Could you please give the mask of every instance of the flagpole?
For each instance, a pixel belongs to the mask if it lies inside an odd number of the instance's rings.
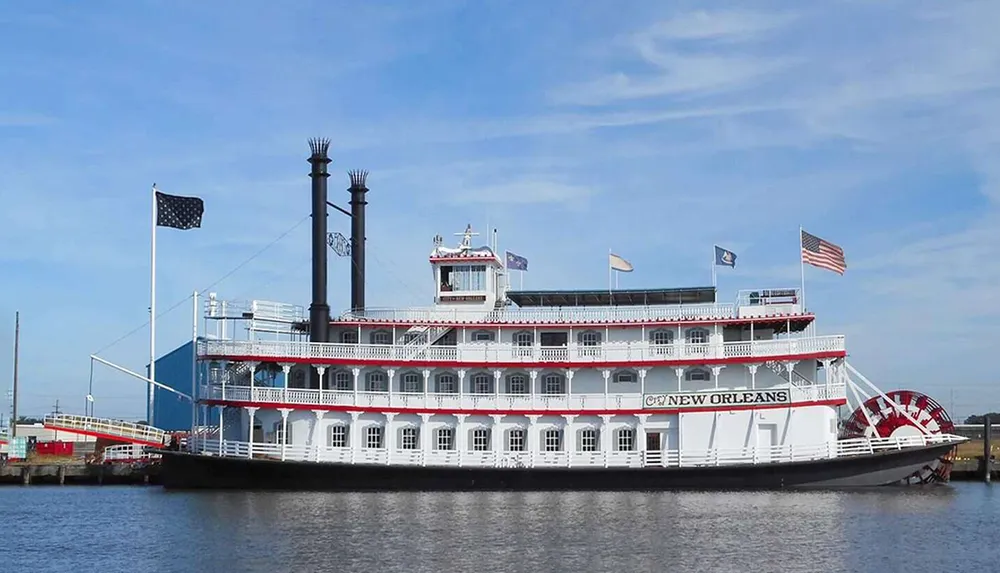
[[[193,436],[197,426],[197,392],[198,388],[197,371],[198,362],[197,357],[198,323],[198,291],[194,291],[192,297],[193,301],[192,312],[192,387],[191,394],[192,398],[191,410],[192,414],[191,429],[191,435]]]
[[[523,290],[523,283],[524,271],[520,269],[519,274],[520,286],[520,290]]]
[[[612,280],[613,268],[611,264],[611,258],[612,250],[613,249],[609,248],[609,257],[608,261],[609,275],[609,294],[613,291],[612,283],[613,284]]]
[[[802,255],[802,234],[804,229],[800,225],[800,247],[799,251],[801,279],[800,292],[800,302],[803,312],[806,312],[805,299],[805,264]]]
[[[155,304],[156,268],[156,228],[157,218],[156,183],[152,187],[151,220],[151,252],[150,275],[150,326],[148,378],[155,381],[155,330],[156,308]],[[154,425],[153,416],[155,386],[149,385],[147,422],[150,426]]]
[[[715,246],[713,246],[713,250],[711,266],[712,276],[712,285],[715,290],[717,287],[717,278],[716,263]]]

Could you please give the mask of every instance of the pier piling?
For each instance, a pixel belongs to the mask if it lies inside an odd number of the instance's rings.
[[[992,431],[991,424],[991,419],[989,415],[985,415],[984,418],[984,430],[983,441],[984,445],[983,468],[983,475],[985,483],[990,483],[991,481],[992,466],[991,445],[991,435]]]

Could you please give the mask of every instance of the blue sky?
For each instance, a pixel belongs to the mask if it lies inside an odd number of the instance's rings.
[[[884,389],[911,388],[931,393],[959,416],[1000,405],[996,368],[985,358],[996,343],[1000,316],[1000,43],[994,30],[1000,7],[988,2],[829,2],[819,7],[795,2],[521,2],[438,0],[357,5],[356,2],[166,1],[8,3],[0,14],[0,308],[5,322],[0,345],[11,348],[14,310],[22,311],[22,413],[44,414],[58,398],[63,409],[82,410],[92,352],[139,371],[147,361],[147,329],[104,348],[148,319],[149,187],[206,199],[202,230],[158,232],[158,308],[164,310],[207,286],[289,229],[285,237],[213,288],[221,298],[309,302],[307,137],[332,138],[332,198],[346,205],[347,169],[369,169],[369,303],[374,306],[426,305],[433,291],[426,260],[434,235],[497,226],[501,245],[531,260],[526,288],[600,288],[606,285],[609,247],[636,265],[621,287],[709,285],[713,243],[737,252],[739,268],[719,270],[720,299],[733,300],[738,289],[798,285],[798,226],[845,247],[850,268],[844,277],[807,267],[807,296],[821,333],[846,333],[852,362]],[[142,417],[143,385],[99,367],[94,381],[98,415]],[[190,305],[182,304],[157,322],[158,349],[166,353],[190,336]],[[331,257],[331,304],[336,309],[349,305],[348,266]],[[333,228],[348,233],[347,219],[332,215]],[[0,367],[11,373],[10,352],[2,352]]]

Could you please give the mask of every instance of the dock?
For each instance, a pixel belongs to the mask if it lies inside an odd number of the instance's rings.
[[[159,485],[160,463],[85,463],[79,460],[63,462],[10,462],[0,466],[0,485]]]

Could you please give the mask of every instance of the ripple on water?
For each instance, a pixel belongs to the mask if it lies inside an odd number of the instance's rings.
[[[985,484],[961,483],[945,487],[882,489],[858,492],[508,493],[363,493],[351,494],[246,492],[168,493],[156,488],[68,487],[0,487],[0,515],[11,528],[1,562],[0,570],[71,573],[126,571],[133,573],[212,572],[346,571],[426,573],[453,571],[570,572],[693,571],[872,572],[922,570],[995,570],[1000,551],[992,540],[1000,496]]]

